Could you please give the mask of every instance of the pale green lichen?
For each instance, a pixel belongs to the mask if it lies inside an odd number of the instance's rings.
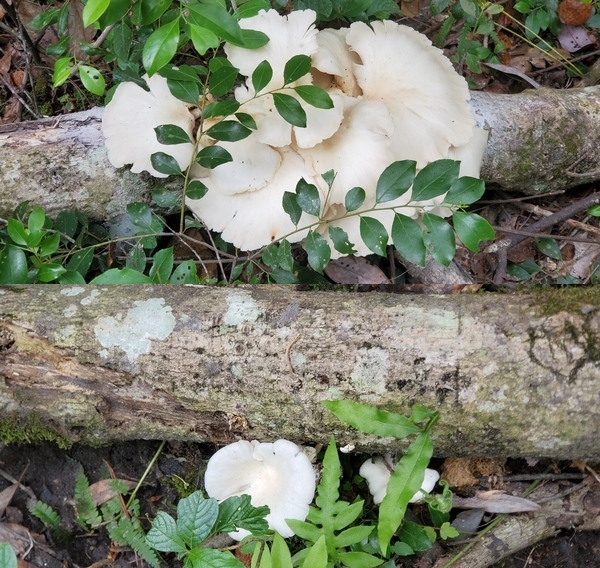
[[[255,322],[264,314],[264,310],[260,309],[250,293],[245,291],[232,291],[227,298],[228,308],[223,320],[226,326],[236,326],[248,322]]]

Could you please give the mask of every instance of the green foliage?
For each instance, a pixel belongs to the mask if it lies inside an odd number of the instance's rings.
[[[3,568],[18,568],[18,564],[16,555],[13,549],[10,544],[3,542],[0,545],[0,565]]]
[[[34,506],[29,509],[31,513],[41,521],[47,527],[54,530],[58,529],[60,524],[60,516],[47,504],[41,501],[37,501]]]

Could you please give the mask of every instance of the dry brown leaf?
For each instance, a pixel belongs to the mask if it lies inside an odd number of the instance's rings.
[[[11,78],[16,88],[19,89],[22,87],[24,76],[24,71],[20,70],[17,70],[12,73],[11,74]]]
[[[111,483],[115,480],[111,479],[105,479],[90,485],[90,492],[95,506],[99,506],[105,503],[119,494],[110,487]],[[130,489],[134,489],[137,483],[127,480],[120,479],[119,482],[125,484]]]
[[[14,483],[0,492],[0,517],[3,516],[6,509],[10,504],[15,493],[18,487],[18,483]]]
[[[574,244],[574,254],[569,272],[584,282],[590,275],[590,270],[593,263],[600,255],[600,246],[593,244],[575,242]]]
[[[10,523],[0,523],[0,542],[5,542],[11,545],[11,546],[17,555],[23,555],[30,547],[32,538],[28,530],[21,525]]]
[[[368,284],[372,285],[387,284],[391,283],[383,271],[370,263],[362,257],[344,257],[331,261],[324,269],[326,275],[337,284]]]
[[[82,14],[84,6],[81,2],[71,2],[69,6],[69,10],[68,29],[70,37],[70,48],[77,59],[85,59],[86,55],[81,48],[81,42],[91,42],[95,34],[95,31],[93,26],[84,27]]]
[[[10,45],[6,49],[5,53],[0,60],[0,74],[7,76],[12,64],[12,57],[15,52],[14,46]]]
[[[401,10],[404,16],[411,17],[417,17],[420,13],[420,0],[401,0]]]
[[[531,500],[506,494],[502,491],[493,490],[484,492],[477,492],[475,497],[468,498],[464,498],[453,496],[453,507],[467,509],[482,509],[490,513],[515,513],[539,510],[541,506]]]

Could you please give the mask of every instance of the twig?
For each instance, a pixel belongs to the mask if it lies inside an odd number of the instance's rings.
[[[292,373],[292,374],[296,374],[295,370],[292,364],[290,355],[291,349],[296,342],[300,339],[300,335],[296,335],[296,337],[290,342],[286,348],[285,353],[286,361]]]
[[[41,118],[27,103],[19,94],[0,73],[0,80],[12,93],[18,100],[28,111],[31,115],[37,119]]]
[[[520,209],[536,214],[540,216],[547,217],[554,213],[537,205],[526,203],[519,203],[514,205]],[[595,227],[572,219],[567,219],[564,223],[576,229],[579,229],[585,232],[600,235],[600,228]]]
[[[527,238],[548,238],[565,241],[600,245],[600,241],[571,236],[556,235],[548,233],[540,233],[528,231],[524,231],[497,226],[492,226],[495,231],[507,233],[514,235],[522,236],[524,241]]]

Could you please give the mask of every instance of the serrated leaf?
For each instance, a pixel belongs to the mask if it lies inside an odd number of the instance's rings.
[[[447,192],[458,177],[460,162],[454,160],[442,159],[431,163],[425,166],[415,177],[411,196],[413,201],[425,201],[437,197]]]
[[[451,263],[454,257],[456,249],[454,232],[452,228],[443,218],[426,212],[423,216],[423,223],[426,227],[428,231],[424,236],[425,241],[434,259],[442,265],[447,266]]]
[[[179,40],[179,18],[165,24],[157,29],[149,36],[144,45],[142,53],[142,59],[144,67],[149,75],[151,76],[170,62],[176,52]]]
[[[240,108],[240,104],[234,100],[226,100],[224,101],[219,101],[211,103],[204,108],[202,112],[202,116],[204,119],[222,116],[226,117],[233,114]]]
[[[348,212],[354,211],[360,208],[363,204],[366,198],[366,194],[364,190],[360,187],[355,187],[348,191],[345,197],[345,207]]]
[[[378,526],[378,534],[381,552],[385,554],[391,539],[402,522],[409,502],[414,495],[420,489],[423,482],[425,470],[432,456],[433,448],[430,436],[421,432],[409,446],[393,472],[388,483],[386,494],[380,506]]]
[[[307,182],[301,177],[296,186],[297,203],[301,209],[307,213],[316,217],[320,216],[321,202],[319,191],[316,186]]]
[[[158,142],[165,145],[174,145],[184,143],[190,143],[192,142],[187,133],[179,126],[171,124],[161,125],[154,128]]]
[[[251,78],[254,89],[257,94],[265,87],[269,84],[273,76],[273,72],[272,68],[270,64],[266,59],[260,63],[253,72]]]
[[[298,203],[296,193],[289,192],[285,191],[282,200],[282,205],[285,212],[289,215],[292,222],[295,226],[297,226],[302,214],[302,210]]]
[[[330,259],[331,255],[331,251],[329,245],[324,237],[311,229],[306,237],[304,247],[307,253],[309,266],[322,275],[323,269]]]
[[[309,73],[312,65],[312,61],[310,57],[303,54],[294,56],[286,62],[283,75],[284,83],[286,85],[299,79]]]
[[[239,122],[231,120],[224,120],[219,122],[207,130],[206,133],[210,137],[220,141],[233,142],[247,138],[252,132],[251,130]]]
[[[93,94],[100,96],[104,94],[106,84],[102,73],[94,67],[87,65],[79,64],[78,67],[80,79],[84,87]]]
[[[360,218],[360,234],[366,246],[373,252],[381,256],[386,256],[386,249],[388,242],[388,236],[387,231],[381,222],[374,218],[362,216]]]
[[[481,198],[485,190],[485,184],[482,179],[465,176],[456,179],[453,183],[443,201],[448,204],[464,205],[473,203]]]
[[[177,507],[177,530],[178,534],[189,547],[192,548],[199,546],[208,536],[217,519],[219,506],[216,500],[212,498],[205,499],[200,491],[196,491],[189,496],[180,500]]]
[[[421,266],[425,266],[426,254],[426,247],[424,241],[423,231],[419,224],[412,218],[396,213],[394,219],[392,226],[391,236],[395,247],[402,256],[408,261]]]
[[[382,203],[394,200],[406,193],[413,183],[415,178],[416,162],[411,160],[404,160],[402,161],[396,161],[386,168],[378,179],[376,191],[376,203]],[[414,191],[413,189],[413,200],[414,198]]]
[[[243,47],[243,40],[242,31],[236,19],[222,6],[218,4],[189,4],[186,8],[190,13],[189,17],[192,22],[199,26],[207,29],[226,41],[238,46]]]
[[[440,537],[444,540],[457,537],[460,534],[459,531],[448,522],[444,522],[440,528]]]
[[[562,254],[560,248],[555,240],[551,238],[534,238],[536,246],[541,253],[550,258],[557,260],[562,260]]]
[[[187,552],[186,544],[181,535],[179,534],[177,525],[174,519],[169,515],[163,511],[159,511],[153,521],[151,528],[146,536],[146,541],[150,546],[159,551],[166,552],[184,553]]]
[[[333,244],[335,249],[339,252],[344,255],[350,255],[355,253],[356,251],[354,247],[354,244],[349,241],[348,233],[339,227],[329,226],[328,230],[330,238]]]
[[[0,284],[23,284],[27,283],[28,269],[27,262],[27,258],[23,250],[13,245],[7,244],[0,253]]]
[[[294,86],[294,91],[308,104],[316,108],[325,109],[330,109],[334,107],[333,101],[328,93],[323,89],[317,86],[312,85]]]
[[[221,165],[232,161],[233,159],[230,153],[219,145],[214,145],[203,148],[196,156],[196,161],[202,166],[208,169],[213,169]]]
[[[188,185],[186,189],[186,198],[193,199],[197,200],[202,198],[209,191],[205,184],[198,180],[192,180]]]
[[[230,497],[219,504],[218,516],[214,525],[213,532],[231,532],[241,528],[257,534],[261,534],[268,530],[268,522],[264,519],[270,513],[269,506],[264,506],[256,507],[251,504],[251,497],[246,494],[243,495]]]
[[[462,243],[468,248],[474,252],[478,252],[480,242],[486,240],[493,240],[495,237],[495,233],[492,227],[487,220],[477,214],[458,211],[454,211],[452,215],[454,229]]]
[[[223,551],[210,548],[196,548],[189,551],[184,568],[242,568],[243,564],[238,560],[228,551]]]
[[[392,437],[401,439],[413,434],[420,433],[421,429],[417,426],[409,419],[399,414],[379,409],[375,407],[347,400],[337,400],[333,401],[322,401],[323,405],[342,421],[365,433],[375,435],[381,437]]]
[[[307,121],[306,113],[298,101],[294,98],[292,96],[280,93],[274,93],[273,96],[274,102],[276,109],[282,118],[287,122],[297,127],[306,127]]]
[[[86,4],[83,9],[82,15],[83,23],[84,27],[88,27],[97,21],[108,8],[111,0],[89,0]]]

